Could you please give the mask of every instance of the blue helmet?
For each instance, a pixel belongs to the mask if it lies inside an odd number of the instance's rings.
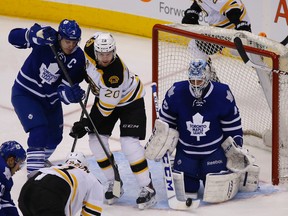
[[[60,36],[60,39],[65,38],[63,39],[71,40],[75,40],[80,41],[81,37],[81,30],[79,26],[75,20],[71,20],[65,19],[59,24],[58,32]]]
[[[17,142],[15,141],[5,141],[0,147],[0,155],[4,158],[2,159],[6,160],[10,157],[14,157],[16,162],[21,161],[25,161],[26,159],[26,153],[22,146]]]

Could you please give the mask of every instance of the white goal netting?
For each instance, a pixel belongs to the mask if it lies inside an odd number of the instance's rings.
[[[243,129],[245,134],[244,143],[256,144],[258,139],[263,147],[272,150],[272,180],[274,184],[288,182],[288,118],[288,76],[274,73],[258,69],[257,70],[243,63],[233,43],[234,36],[239,36],[245,45],[256,48],[250,56],[256,63],[275,69],[274,61],[262,51],[265,50],[278,54],[279,70],[288,72],[288,49],[278,42],[246,32],[216,28],[212,27],[195,25],[171,24],[167,25],[156,25],[153,30],[153,81],[158,83],[158,91],[159,101],[161,104],[166,92],[174,82],[182,80],[187,80],[187,71],[189,63],[193,58],[200,58],[207,53],[211,59],[213,68],[219,81],[229,85],[234,95],[241,114]],[[272,132],[278,136],[273,138],[273,145],[272,142]],[[251,142],[250,136],[258,138]],[[216,37],[215,41],[209,40]],[[212,76],[216,76],[213,72]]]

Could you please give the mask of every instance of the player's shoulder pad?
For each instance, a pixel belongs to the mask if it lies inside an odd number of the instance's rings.
[[[85,54],[91,58],[95,60],[94,44],[95,38],[96,37],[91,37],[86,43],[84,49]]]
[[[107,87],[117,88],[118,87],[123,83],[125,70],[126,70],[126,66],[125,65],[120,58],[119,58],[117,54],[116,57],[114,61],[111,64],[104,68],[101,68],[102,72],[103,70],[103,75],[102,75],[104,82]]]

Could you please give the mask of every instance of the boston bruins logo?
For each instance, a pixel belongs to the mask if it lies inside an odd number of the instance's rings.
[[[110,84],[117,84],[118,83],[120,78],[119,77],[114,75],[114,76],[109,77],[108,81],[109,81]]]

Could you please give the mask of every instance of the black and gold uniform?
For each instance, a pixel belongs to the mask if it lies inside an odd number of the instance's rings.
[[[202,19],[205,19],[210,26],[214,26],[223,28],[232,29],[251,31],[251,27],[250,20],[247,14],[247,10],[241,0],[193,0],[192,6],[186,10],[183,18],[181,23],[190,24],[199,24],[199,17],[202,12]]]
[[[86,60],[86,68],[88,77],[88,81],[92,91],[95,96],[95,101],[90,112],[90,116],[97,129],[103,144],[110,155],[113,162],[115,161],[108,142],[117,121],[120,120],[120,139],[121,149],[129,163],[132,171],[141,189],[140,194],[136,201],[140,209],[150,207],[156,203],[155,198],[156,193],[153,187],[147,161],[144,155],[144,149],[139,140],[145,139],[146,131],[146,117],[144,99],[145,92],[144,87],[138,76],[130,71],[122,60],[116,53],[116,47],[114,39],[111,34],[98,32],[86,42],[84,49]],[[108,204],[112,204],[118,199],[113,195],[114,173],[113,168],[97,137],[94,133],[89,133],[89,146],[108,181],[108,189],[105,194]],[[110,59],[104,64],[99,59],[101,55],[110,55]],[[79,126],[77,130],[75,124],[72,129],[75,135],[80,136],[75,131],[79,130]],[[91,129],[91,123],[88,121],[86,125]],[[124,193],[121,187],[121,195]],[[81,130],[84,130],[81,125]]]

